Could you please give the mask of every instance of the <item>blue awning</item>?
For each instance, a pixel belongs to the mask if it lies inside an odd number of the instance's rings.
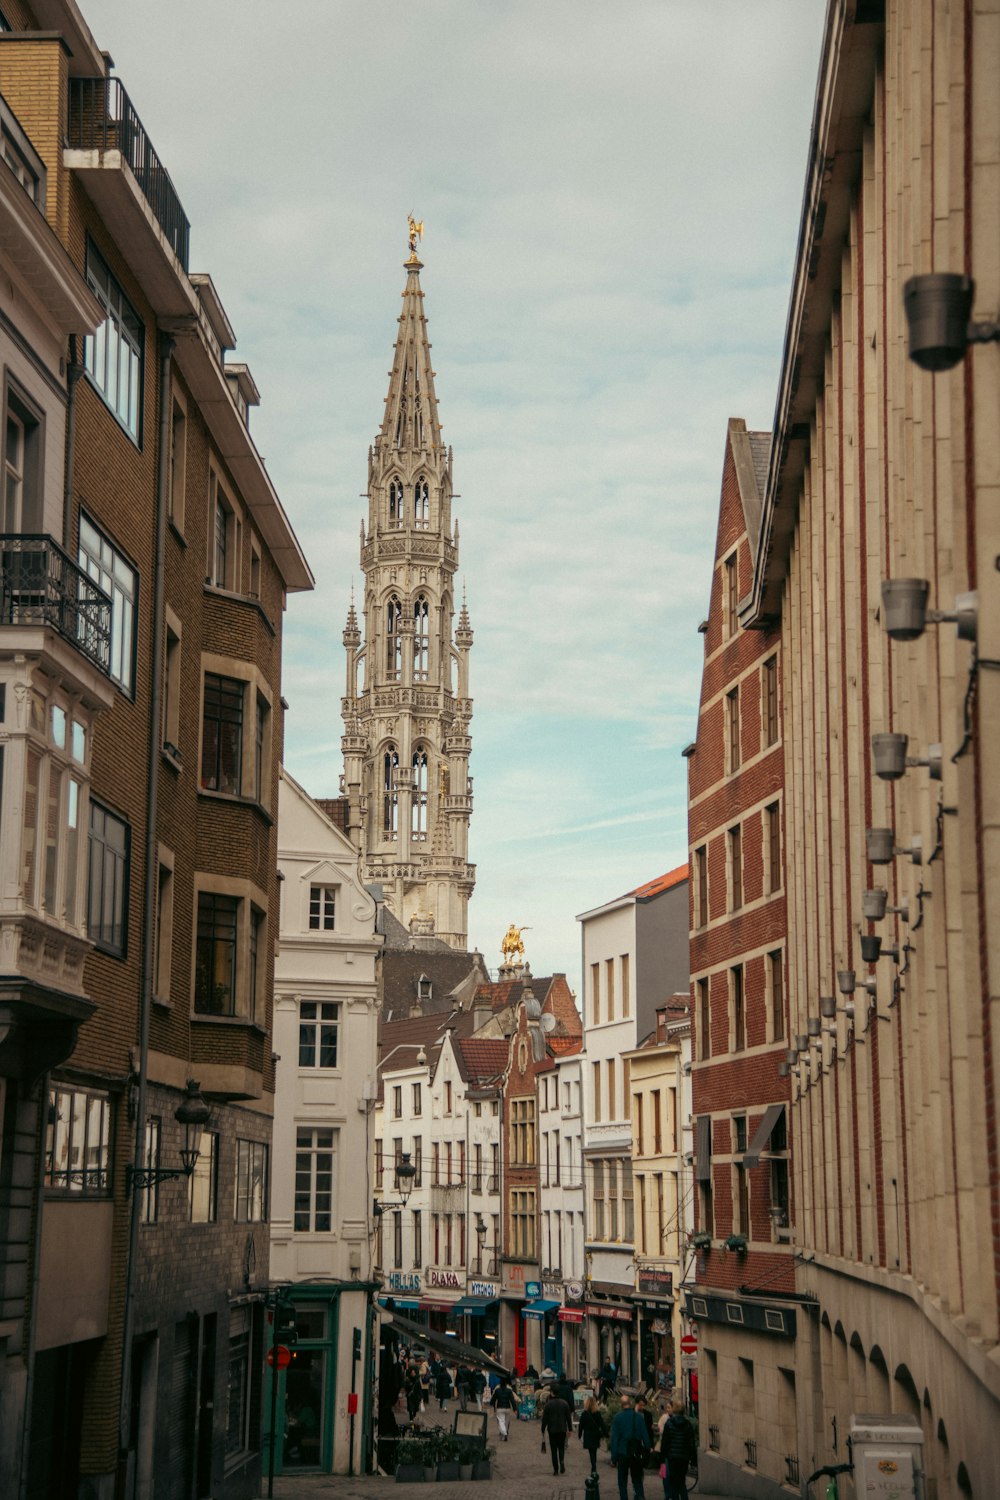
[[[563,1304],[554,1300],[536,1299],[522,1307],[522,1317],[543,1319],[545,1314],[556,1309]]]
[[[403,1298],[393,1295],[390,1297],[379,1297],[379,1304],[383,1309],[387,1307],[387,1303],[390,1299],[396,1308],[409,1309],[416,1309],[420,1306],[418,1299]]]
[[[485,1316],[487,1309],[495,1305],[498,1299],[475,1296],[470,1295],[461,1299],[454,1307],[452,1311],[475,1317]]]

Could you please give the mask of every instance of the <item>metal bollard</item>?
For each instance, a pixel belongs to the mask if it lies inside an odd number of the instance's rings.
[[[597,1473],[592,1473],[586,1477],[584,1486],[585,1492],[585,1500],[600,1500],[600,1494],[599,1477]]]

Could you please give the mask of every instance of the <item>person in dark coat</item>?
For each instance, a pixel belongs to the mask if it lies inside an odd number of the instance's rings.
[[[578,1420],[578,1428],[580,1440],[590,1458],[591,1474],[597,1474],[597,1453],[604,1434],[603,1420],[595,1396],[588,1396]]]
[[[644,1500],[643,1472],[645,1455],[649,1448],[647,1427],[641,1416],[633,1407],[629,1396],[623,1395],[621,1409],[612,1421],[610,1436],[611,1456],[617,1467],[620,1500],[628,1500],[628,1478],[632,1480],[634,1500]]]
[[[439,1365],[435,1383],[435,1392],[439,1401],[439,1407],[442,1412],[449,1410],[447,1404],[453,1393],[453,1388],[451,1376],[447,1366],[442,1361]]]
[[[506,1442],[508,1438],[508,1429],[511,1411],[517,1412],[518,1400],[507,1377],[502,1377],[500,1383],[494,1391],[490,1403],[496,1416],[500,1439]]]
[[[667,1469],[664,1479],[664,1500],[686,1500],[687,1493],[686,1480],[689,1464],[697,1468],[697,1447],[692,1424],[685,1414],[683,1392],[675,1391],[671,1405],[671,1412],[663,1428],[660,1443],[660,1456]]]
[[[571,1411],[565,1400],[555,1393],[555,1386],[550,1386],[550,1395],[544,1406],[541,1421],[541,1430],[543,1439],[548,1432],[553,1474],[565,1473],[565,1452],[568,1433],[572,1430]]]
[[[566,1402],[572,1415],[575,1409],[574,1383],[563,1374],[552,1386],[553,1392]]]

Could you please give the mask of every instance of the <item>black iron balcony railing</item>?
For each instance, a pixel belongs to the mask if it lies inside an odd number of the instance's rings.
[[[168,173],[157,155],[124,87],[117,78],[70,78],[67,142],[70,149],[120,151],[131,169],[156,219],[185,271],[188,267],[190,225]]]
[[[0,625],[41,625],[53,628],[107,674],[110,668],[111,619],[112,605],[109,596],[85,574],[50,536],[23,534],[0,534]]]

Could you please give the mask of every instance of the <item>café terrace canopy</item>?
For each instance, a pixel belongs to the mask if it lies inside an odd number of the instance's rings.
[[[508,1368],[481,1350],[458,1339],[421,1326],[395,1309],[382,1308],[383,1316],[391,1320],[396,1328],[408,1337],[411,1342],[428,1346],[459,1362],[498,1372],[505,1375],[509,1373]]]

